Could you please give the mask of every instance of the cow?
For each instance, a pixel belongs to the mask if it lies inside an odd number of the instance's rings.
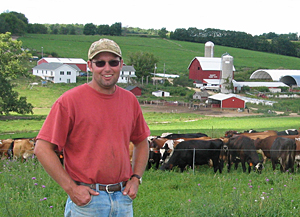
[[[6,139],[4,140],[0,140],[0,159],[5,156],[7,157],[7,153],[11,144],[13,141],[12,139]]]
[[[287,138],[294,139],[297,145],[298,145],[299,142],[299,150],[300,148],[300,136],[298,135],[284,135],[280,136],[276,135],[274,136],[270,136],[266,138],[262,139],[256,139],[254,143],[257,150],[261,150],[264,161],[265,164],[266,160],[271,158],[270,151],[273,144],[276,138],[281,137]],[[299,152],[296,152],[296,156],[298,156],[300,159],[300,149]],[[294,157],[296,158],[298,157]]]
[[[292,173],[294,170],[295,154],[296,148],[296,144],[295,139],[287,138],[283,137],[280,137],[276,138],[270,150],[271,159],[273,171],[274,170],[276,169],[276,164],[280,163],[280,168],[281,172],[284,172],[290,168]]]
[[[240,163],[241,161],[243,173],[244,172],[246,172],[246,161],[249,165],[248,170],[249,174],[251,172],[251,168],[253,165],[254,171],[255,171],[259,172],[257,173],[261,173],[263,167],[262,165],[262,161],[259,160],[259,158],[258,154],[254,145],[254,141],[250,138],[246,136],[240,135],[242,136],[238,136],[230,138],[227,144],[229,150],[228,165],[228,172],[230,172],[231,164],[235,162],[235,169],[237,169],[239,161]]]
[[[13,157],[14,159],[18,159],[21,158],[22,162],[32,156],[33,156],[34,152],[34,142],[28,139],[16,139],[18,140],[14,140],[12,144],[13,144]]]
[[[154,169],[158,169],[160,164],[161,156],[162,156],[160,150],[157,148],[150,148],[149,152],[149,156],[148,163],[146,168],[149,169],[153,167],[154,165]]]
[[[290,129],[286,130],[277,132],[277,135],[298,135],[298,133],[299,135],[298,130],[294,129]]]
[[[173,140],[175,139],[186,138],[196,138],[203,137],[207,137],[207,135],[203,133],[189,133],[185,134],[170,134],[162,138],[170,139],[174,139]]]
[[[277,131],[271,130],[266,131],[253,133],[234,133],[237,131],[226,131],[225,133],[225,137],[230,138],[230,137],[241,136],[246,136],[254,140],[258,138],[262,139],[267,137],[269,136],[273,136],[277,135]]]
[[[181,169],[181,172],[183,172],[186,166],[200,165],[208,164],[211,158],[213,162],[214,172],[216,172],[219,170],[220,173],[222,173],[222,168],[219,163],[220,159],[219,160],[221,150],[223,146],[223,140],[217,139],[215,140],[191,140],[180,142],[174,149],[174,151],[168,162],[163,164],[160,168],[162,170],[170,170],[177,166]]]

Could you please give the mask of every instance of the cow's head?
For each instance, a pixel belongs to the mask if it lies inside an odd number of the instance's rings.
[[[264,163],[261,162],[257,163],[254,167],[254,171],[259,173],[260,175],[263,169],[263,164]]]

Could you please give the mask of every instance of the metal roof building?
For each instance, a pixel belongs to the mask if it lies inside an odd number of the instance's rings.
[[[208,97],[208,98],[211,103],[213,107],[228,108],[245,108],[245,100],[240,98],[236,97],[236,95],[231,94],[227,94],[220,93],[213,95]]]
[[[252,74],[250,77],[250,79],[263,79],[267,80],[280,81],[281,78],[288,75],[290,76],[293,75],[300,76],[300,70],[290,70],[272,69],[259,69],[252,73]]]
[[[280,80],[282,82],[288,85],[289,86],[295,86],[293,85],[300,87],[300,75],[285,75],[287,76],[283,76]]]

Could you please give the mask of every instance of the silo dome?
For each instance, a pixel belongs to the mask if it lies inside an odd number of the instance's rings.
[[[213,57],[214,55],[214,43],[210,41],[209,41],[205,43],[205,57]]]

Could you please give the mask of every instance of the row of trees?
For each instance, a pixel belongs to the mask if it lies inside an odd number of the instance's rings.
[[[300,57],[300,49],[297,43],[290,42],[292,38],[298,40],[297,33],[284,34],[284,35],[265,34],[258,36],[253,36],[244,32],[230,31],[217,29],[213,29],[209,28],[204,30],[195,28],[183,29],[185,28],[176,29],[176,30],[170,34],[170,39],[183,41],[187,41],[200,43],[204,43],[208,41],[213,41],[217,45],[227,46],[252,50],[258,51],[269,52],[284,55],[291,56]],[[268,39],[271,37],[271,40]]]

